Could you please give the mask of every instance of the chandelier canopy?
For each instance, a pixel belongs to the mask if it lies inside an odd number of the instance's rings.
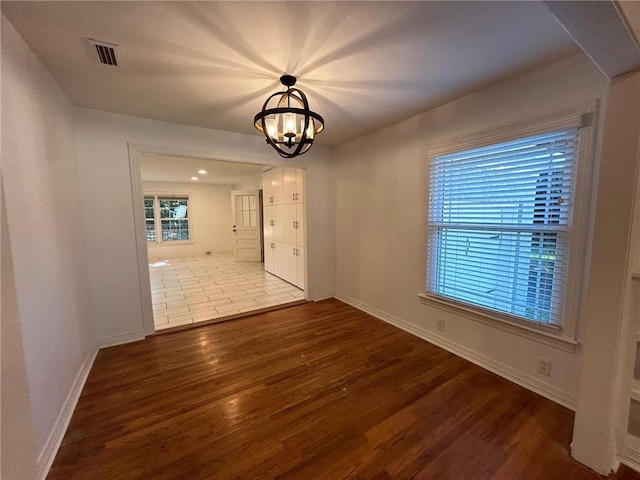
[[[289,75],[281,75],[280,80],[287,90],[272,94],[265,102],[261,111],[254,118],[254,126],[265,135],[266,140],[283,158],[293,158],[308,151],[312,145],[316,135],[324,129],[324,119],[318,114],[310,110],[306,95],[299,89],[293,87],[297,81],[296,77]]]

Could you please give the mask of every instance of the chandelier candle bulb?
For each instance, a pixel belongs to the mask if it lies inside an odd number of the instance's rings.
[[[310,140],[313,140],[313,135],[314,131],[313,124],[313,120],[309,118],[309,123],[307,128],[306,131],[306,138]],[[300,121],[300,132],[304,132],[305,131],[304,124],[305,126],[305,121],[304,119]]]
[[[285,133],[285,137],[295,137],[296,131],[296,124],[295,117],[296,119],[295,113],[284,113]]]
[[[271,138],[272,140],[277,141],[278,141],[278,132],[276,122],[277,121],[273,118],[268,118],[270,119],[265,119],[265,124],[267,129],[267,133]]]

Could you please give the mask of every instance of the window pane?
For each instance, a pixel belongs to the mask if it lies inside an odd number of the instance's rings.
[[[147,242],[156,242],[156,233],[155,224],[154,220],[146,220],[146,234]]]
[[[161,219],[162,229],[162,241],[170,241],[189,240],[189,220],[185,218],[183,219]]]
[[[154,217],[154,198],[150,197],[148,197],[144,199],[145,214],[145,218],[148,219],[153,219]]]
[[[187,218],[188,203],[187,199],[175,199],[159,198],[160,214],[161,218]]]
[[[435,293],[499,311],[547,323],[551,321],[551,315],[561,301],[561,287],[564,282],[565,234],[556,232],[520,232],[489,230],[470,230],[454,228],[438,228],[433,234],[432,242],[437,248],[437,261],[435,265]]]
[[[430,179],[428,281],[428,289],[434,293],[539,322],[558,323],[562,312],[571,209],[575,159],[578,140],[577,129],[549,133],[432,158]]]

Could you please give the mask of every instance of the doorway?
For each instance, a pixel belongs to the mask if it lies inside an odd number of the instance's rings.
[[[263,250],[262,179],[269,166],[212,160],[194,157],[184,157],[138,152],[144,208],[145,244],[154,332],[165,332],[192,326],[229,320],[257,312],[273,309],[304,301],[305,291],[264,270]]]

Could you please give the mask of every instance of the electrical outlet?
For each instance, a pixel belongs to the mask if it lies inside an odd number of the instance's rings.
[[[205,253],[204,251],[205,255],[211,255],[212,253],[212,251],[205,251]]]
[[[544,375],[549,376],[551,375],[551,361],[549,360],[543,359],[539,359],[538,370],[538,372]]]
[[[438,331],[444,332],[445,330],[445,320],[441,318],[438,318],[436,327]]]

